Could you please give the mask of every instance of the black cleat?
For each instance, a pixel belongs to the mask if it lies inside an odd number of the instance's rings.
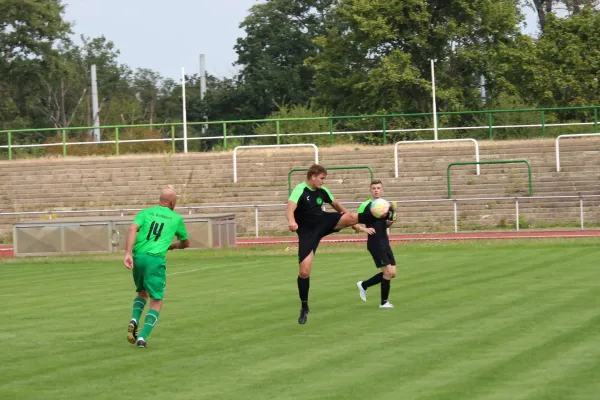
[[[127,330],[127,339],[129,343],[134,344],[136,343],[137,337],[137,322],[133,319],[129,321],[129,322]]]
[[[300,324],[304,324],[307,322],[307,318],[309,313],[309,309],[307,308],[301,308],[300,313],[298,320],[299,325]]]
[[[145,348],[147,347],[147,343],[146,342],[143,338],[139,338],[136,343],[136,346],[139,348]]]

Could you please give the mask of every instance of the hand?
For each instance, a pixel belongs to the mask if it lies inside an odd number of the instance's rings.
[[[361,231],[361,230],[360,226],[356,225],[352,226],[353,230],[354,228],[355,233],[360,233]]]
[[[298,224],[294,221],[290,221],[288,225],[290,231],[295,232],[296,232],[298,228]]]
[[[133,263],[133,259],[131,254],[126,254],[124,260],[124,264],[126,268],[131,270],[132,269],[134,265]]]
[[[376,234],[375,233],[375,229],[373,228],[366,228],[365,231],[367,233],[370,235]]]

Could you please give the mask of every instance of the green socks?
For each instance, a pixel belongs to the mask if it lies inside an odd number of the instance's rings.
[[[159,311],[154,310],[150,309],[146,315],[144,321],[143,327],[141,331],[137,336],[142,338],[147,339],[158,320],[159,315]],[[141,323],[140,319],[146,304],[146,299],[138,297],[136,297],[133,302],[133,306],[132,315],[131,319],[135,319],[139,326]]]
[[[146,304],[146,299],[138,297],[134,299],[133,304],[133,308],[131,320],[132,319],[139,323],[143,311]]]
[[[145,317],[144,324],[142,331],[138,334],[138,337],[147,340],[152,330],[156,324],[158,320],[159,314],[159,312],[151,309],[147,314]]]

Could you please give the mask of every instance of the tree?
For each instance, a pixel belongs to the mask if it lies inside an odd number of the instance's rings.
[[[49,65],[48,60],[56,54],[54,43],[64,40],[70,32],[70,24],[64,21],[62,17],[64,6],[60,0],[2,0],[0,4],[0,92],[2,96],[0,103],[0,119],[4,128],[13,127],[19,127],[24,123],[29,126],[36,125],[36,117],[32,111],[31,104],[39,93],[36,89],[40,83],[41,77],[48,73]]]
[[[142,118],[147,120],[151,124],[156,122],[156,110],[159,97],[160,89],[163,80],[159,73],[145,68],[139,68],[136,72],[133,78],[133,85],[138,99],[144,111]]]
[[[546,19],[546,15],[552,12],[555,1],[551,0],[529,0],[529,4],[532,9],[534,9],[538,17],[538,23],[541,30],[543,30],[545,25]]]
[[[542,106],[552,107],[579,106],[600,103],[600,95],[599,78],[600,74],[600,13],[589,7],[585,7],[577,14],[573,14],[565,18],[560,18],[553,14],[548,14],[545,29],[536,43],[536,51],[539,65],[531,83],[527,87],[539,101]]]
[[[91,107],[91,86],[90,69],[92,65],[96,65],[99,103],[99,113],[103,122],[107,119],[111,119],[116,122],[114,116],[106,113],[104,109],[111,100],[117,98],[121,104],[124,97],[132,98],[134,93],[129,86],[130,72],[127,67],[119,64],[117,60],[119,53],[115,48],[113,43],[103,36],[96,38],[90,38],[81,36],[82,46],[76,45],[65,39],[54,55],[49,57],[47,74],[41,78],[42,84],[42,95],[38,98],[39,108],[50,120],[55,127],[68,127],[74,123],[79,126],[89,126],[93,124],[94,117]]]
[[[437,95],[440,109],[451,110],[481,107],[479,92],[481,75],[486,75],[488,92],[493,96],[500,90],[506,66],[501,62],[519,37],[518,24],[521,18],[516,1],[508,0],[495,1],[491,0],[459,1],[448,2],[440,0],[341,0],[333,10],[326,34],[316,39],[316,43],[324,50],[308,61],[316,70],[315,81],[318,105],[331,107],[336,114],[350,114],[384,112],[430,112],[431,86],[430,59],[436,60]]]
[[[2,0],[0,4],[0,70],[3,74],[10,70],[10,64],[17,60],[43,60],[53,49],[53,43],[58,40],[63,40],[70,32],[70,24],[61,19],[65,8],[61,0]]]
[[[600,0],[565,0],[561,1],[551,0],[529,0],[525,3],[537,12],[538,20],[538,24],[541,31],[545,29],[547,15],[556,11],[557,10],[565,10],[570,14],[579,14],[584,8],[589,7],[598,9],[600,4]]]
[[[282,104],[306,104],[313,94],[313,80],[314,72],[312,66],[304,65],[304,60],[318,53],[318,47],[312,40],[324,32],[325,19],[334,0],[272,0],[262,4],[253,6],[248,17],[240,25],[246,32],[246,37],[238,39],[235,48],[238,55],[237,64],[242,67],[238,78],[244,89],[237,93],[247,99],[242,113],[249,118],[261,118],[276,110]]]

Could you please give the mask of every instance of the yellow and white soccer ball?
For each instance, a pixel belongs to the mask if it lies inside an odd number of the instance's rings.
[[[384,199],[380,198],[378,198],[371,202],[370,209],[372,215],[376,218],[382,218],[389,211],[390,207],[390,206],[389,202]]]

